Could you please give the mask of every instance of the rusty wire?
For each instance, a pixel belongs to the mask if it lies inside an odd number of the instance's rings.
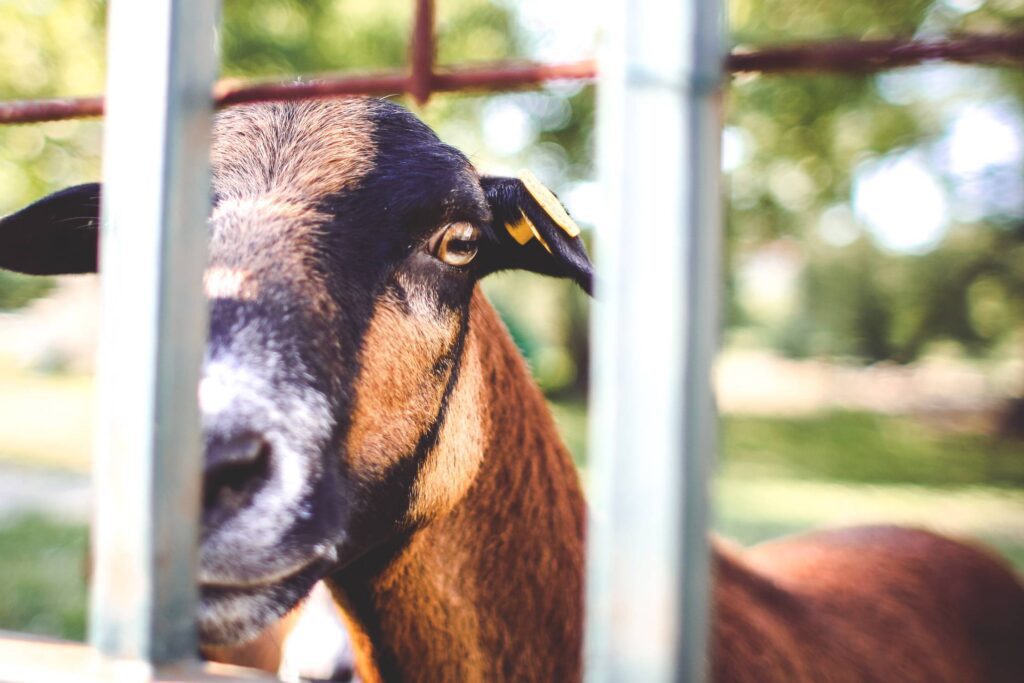
[[[307,81],[248,82],[222,81],[215,87],[213,97],[217,108],[245,103],[359,95],[385,95],[408,94],[422,105],[433,93],[461,91],[497,91],[536,86],[553,80],[592,81],[597,78],[597,64],[593,59],[561,64],[505,63],[469,68],[436,68],[435,0],[417,0],[411,33],[408,70],[326,76]],[[884,40],[817,43],[749,50],[740,48],[727,56],[725,67],[727,71],[771,73],[798,71],[861,73],[934,61],[1024,66],[1024,33],[1003,35],[965,36],[947,40],[925,41]],[[98,116],[103,115],[103,97],[95,97],[0,101],[0,124],[28,123]]]
[[[913,65],[931,61],[946,61],[964,63],[1003,64],[1024,67],[1024,33],[1003,35],[971,36],[942,40],[926,41],[876,40],[866,41],[846,41],[767,48],[747,51],[741,49],[733,51],[727,59],[727,68],[733,72],[781,72],[785,71],[866,72]]]

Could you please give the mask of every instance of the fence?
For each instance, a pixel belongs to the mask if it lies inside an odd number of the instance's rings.
[[[714,411],[709,390],[709,367],[715,346],[718,270],[718,97],[724,71],[871,70],[938,59],[977,62],[1024,62],[1024,36],[977,37],[935,42],[880,41],[800,46],[723,54],[719,2],[620,1],[607,18],[607,50],[601,66],[601,173],[610,198],[599,236],[601,279],[595,327],[595,381],[593,441],[597,446],[591,543],[587,660],[588,680],[702,681],[708,610],[707,477],[713,446]],[[599,68],[591,61],[555,65],[507,64],[480,69],[435,69],[434,2],[417,0],[408,71],[324,78],[311,83],[213,84],[216,0],[153,0],[147,3],[112,2],[110,12],[108,98],[0,103],[0,123],[19,123],[106,114],[103,229],[104,311],[100,366],[101,403],[97,444],[95,550],[89,647],[10,634],[0,639],[0,680],[226,680],[251,674],[193,663],[199,443],[195,389],[205,326],[199,283],[204,264],[209,124],[213,107],[274,99],[406,93],[423,103],[437,91],[510,89],[561,79],[594,80]],[[630,250],[629,242],[656,242],[660,249]]]

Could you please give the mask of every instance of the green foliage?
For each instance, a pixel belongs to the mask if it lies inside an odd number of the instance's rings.
[[[0,522],[0,586],[0,629],[22,631],[74,640],[83,640],[85,635],[85,570],[87,559],[87,529],[83,526],[62,524],[35,516],[28,516]]]
[[[1012,232],[992,228],[954,231],[938,248],[920,255],[897,255],[885,253],[864,238],[842,249],[820,244],[813,245],[803,276],[801,313],[790,318],[779,331],[774,344],[788,355],[798,357],[829,355],[875,361],[913,362],[923,356],[937,342],[955,342],[968,353],[982,354],[1011,338],[1024,318],[1024,242]]]
[[[221,45],[224,74],[231,76],[288,76],[328,71],[371,70],[406,68],[409,36],[414,4],[408,0],[385,0],[369,3],[350,0],[228,0],[224,4]],[[438,4],[438,58],[441,63],[493,61],[518,54],[516,25],[509,8],[479,0],[452,0]]]
[[[735,77],[728,97],[728,124],[748,153],[728,178],[727,260],[729,267],[727,321],[734,326],[767,326],[767,338],[787,355],[826,355],[906,362],[919,358],[936,341],[954,341],[970,354],[988,353],[1010,339],[1024,320],[1020,299],[1022,237],[1014,218],[991,213],[973,222],[954,222],[944,241],[922,254],[906,255],[885,253],[865,233],[844,248],[824,245],[817,234],[830,212],[849,206],[855,173],[868,161],[911,149],[932,150],[949,125],[941,107],[1010,98],[1024,109],[1024,79],[1018,69],[976,69],[959,77],[980,82],[947,102],[900,90],[901,86],[885,85],[882,75],[787,74]],[[743,44],[765,44],[827,38],[933,37],[964,31],[1010,31],[1024,24],[1024,4],[1018,0],[991,0],[968,12],[932,0],[863,0],[853,3],[824,0],[734,0],[729,4],[732,37]],[[743,305],[733,268],[769,241],[791,236],[801,241],[804,267],[796,309],[784,320],[765,321]]]
[[[912,34],[934,4],[931,0],[858,0],[854,2],[838,2],[834,0],[731,0],[728,4],[728,13],[732,35],[736,42],[750,43],[847,38],[907,36]]]
[[[103,3],[92,0],[57,1],[53,0],[26,0],[22,2],[0,2],[0,24],[4,29],[0,45],[0,98],[28,98],[95,94],[102,91],[104,63]],[[92,121],[68,121],[36,125],[0,127],[0,215],[10,212],[48,192],[95,176],[98,171],[99,125]]]

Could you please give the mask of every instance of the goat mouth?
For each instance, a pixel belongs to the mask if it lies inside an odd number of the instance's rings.
[[[200,584],[198,627],[201,645],[207,646],[237,645],[253,639],[277,619],[283,616],[308,595],[314,584],[328,574],[334,564],[325,558],[318,558],[288,575],[270,582],[238,584]]]
[[[216,572],[210,572],[205,576],[201,569],[200,578],[200,587],[203,591],[259,589],[280,583],[316,567],[332,566],[337,563],[338,555],[336,546],[331,543],[323,543],[316,546],[313,550],[311,558],[266,573],[256,574],[252,576],[222,576],[218,577]]]

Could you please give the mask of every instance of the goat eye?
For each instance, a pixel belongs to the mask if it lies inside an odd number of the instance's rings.
[[[448,225],[431,240],[431,251],[436,258],[451,266],[459,267],[467,265],[474,259],[478,252],[478,243],[479,231],[473,224],[461,222]]]

